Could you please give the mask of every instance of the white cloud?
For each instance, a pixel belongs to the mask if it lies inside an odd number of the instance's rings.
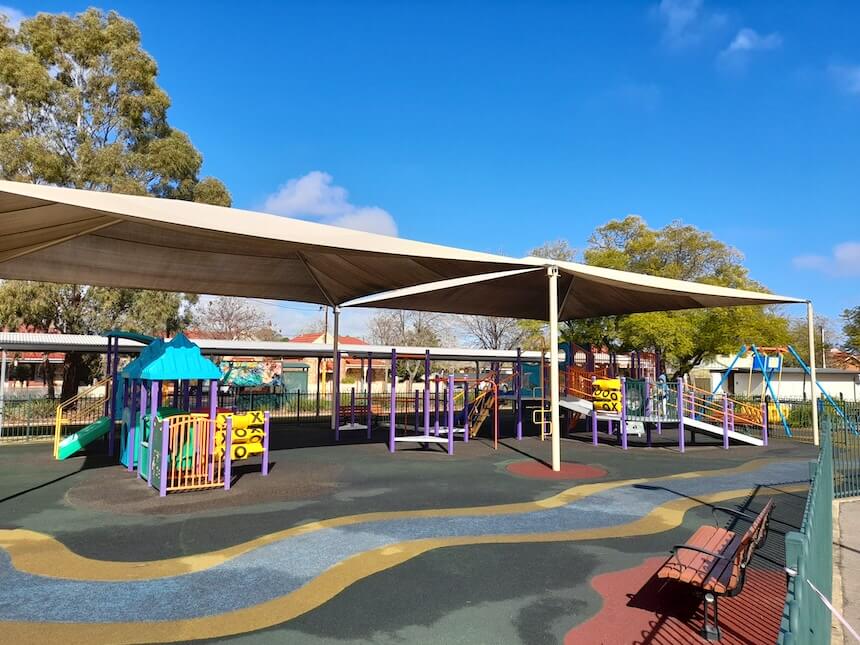
[[[756,51],[765,51],[779,48],[782,44],[782,39],[781,35],[775,32],[767,35],[762,35],[750,28],[745,27],[739,31],[724,53],[731,54],[729,53]]]
[[[378,206],[358,206],[351,203],[346,189],[333,183],[333,178],[330,174],[320,171],[312,171],[302,177],[290,179],[274,193],[268,196],[263,207],[267,211],[279,215],[309,219],[332,225],[388,235],[397,235],[397,226],[391,214]]]
[[[743,68],[753,52],[774,51],[782,46],[782,36],[776,32],[764,35],[760,34],[751,28],[745,27],[738,31],[731,43],[720,53],[717,60],[720,65],[728,67]]]
[[[17,30],[21,23],[27,16],[20,10],[16,8],[4,5],[0,5],[0,15],[6,16],[6,25],[16,30]]]
[[[831,256],[813,255],[804,255],[793,258],[793,263],[796,268],[819,271],[835,277],[853,277],[860,276],[860,242],[848,241],[835,246]]]
[[[839,89],[841,91],[849,95],[860,96],[860,65],[853,65],[831,64],[828,68],[829,76]]]
[[[723,14],[709,10],[704,5],[704,0],[661,0],[659,4],[652,10],[662,24],[662,41],[665,46],[674,49],[681,49],[698,43],[710,32],[726,24],[726,18]]]

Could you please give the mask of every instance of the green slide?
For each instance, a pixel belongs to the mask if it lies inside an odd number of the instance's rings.
[[[57,459],[63,460],[73,455],[98,438],[103,436],[109,431],[111,423],[109,416],[104,416],[73,434],[62,440],[59,444],[58,454]]]

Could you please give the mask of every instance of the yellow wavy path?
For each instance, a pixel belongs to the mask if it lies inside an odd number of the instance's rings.
[[[111,623],[54,623],[0,622],[4,636],[11,642],[60,642],[67,644],[100,642],[119,643],[176,642],[207,638],[215,638],[244,633],[280,624],[318,607],[361,579],[393,567],[431,550],[446,547],[497,543],[530,543],[593,540],[646,535],[662,532],[679,526],[688,510],[700,504],[709,504],[746,496],[751,489],[747,487],[700,496],[696,499],[683,498],[670,501],[656,507],[643,517],[629,523],[602,528],[531,534],[504,534],[477,536],[461,536],[408,541],[357,554],[333,566],[300,588],[288,594],[254,606],[217,615],[172,621]],[[512,512],[511,508],[533,510],[554,507],[609,488],[649,481],[639,479],[576,487],[544,500],[519,504],[463,509],[358,515],[306,525],[275,534],[281,537],[300,531],[318,530],[324,526],[337,526],[375,519]],[[271,535],[218,552],[221,562],[269,541]],[[667,480],[739,472],[756,468],[755,462],[738,468],[702,473],[689,473],[663,478]],[[777,492],[798,492],[808,489],[806,484],[781,485]],[[184,566],[198,566],[191,557],[151,563],[160,564],[190,561]],[[212,565],[216,558],[215,554],[206,554],[203,561]],[[105,563],[101,564],[127,567],[128,563]],[[83,562],[99,562],[72,555]],[[57,577],[55,568],[50,575]]]
[[[0,529],[0,546],[7,551],[15,568],[22,572],[62,579],[104,581],[148,580],[175,576],[202,571],[216,566],[263,546],[291,537],[329,528],[334,528],[361,523],[413,518],[471,516],[527,513],[540,510],[560,507],[594,494],[615,488],[659,480],[641,478],[574,486],[550,497],[535,501],[485,506],[369,513],[338,517],[305,524],[266,535],[216,551],[153,561],[109,561],[93,559],[76,554],[50,535],[24,529]],[[777,460],[760,458],[734,468],[709,471],[695,471],[658,478],[663,481],[725,475],[753,471]]]

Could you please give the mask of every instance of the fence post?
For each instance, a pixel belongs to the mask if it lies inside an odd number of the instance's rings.
[[[159,491],[159,495],[162,497],[166,496],[167,492],[168,464],[168,456],[170,428],[169,421],[165,418],[162,422],[162,438],[161,453],[160,457],[161,461]],[[181,456],[181,447],[180,454]]]
[[[766,396],[763,402],[762,419],[762,437],[763,445],[766,446],[768,445],[768,414],[769,408],[768,401]]]
[[[447,385],[447,414],[448,436],[448,454],[452,455],[454,451],[454,378],[453,374],[449,374]]]
[[[728,403],[728,399],[726,393],[723,393],[722,397],[723,427],[723,449],[729,449],[729,434]]]
[[[592,442],[596,447],[599,443],[598,434],[598,427],[597,410],[594,404],[594,398],[592,395],[592,411],[591,415],[592,433]],[[591,377],[592,387],[592,394],[594,390],[594,383],[597,377],[593,376]]]
[[[263,448],[261,472],[263,476],[267,476],[269,471],[269,457],[270,435],[270,411],[264,411],[264,427]]]
[[[515,376],[516,400],[516,436],[517,440],[521,440],[523,423],[522,418],[522,392],[523,378],[522,367],[521,348],[517,347],[517,354]]]
[[[647,420],[651,417],[653,410],[653,403],[651,399],[650,381],[648,380],[646,375],[644,382],[644,415],[646,420],[642,423],[646,434],[646,447],[652,447],[652,433],[651,428]]]
[[[439,419],[440,397],[440,379],[437,377],[435,380],[435,411],[434,432],[435,436],[439,436],[440,423]]]
[[[225,447],[224,470],[224,489],[229,491],[231,487],[232,469],[232,415],[227,417],[225,433]]]
[[[679,378],[677,381],[677,391],[678,423],[678,430],[679,436],[678,440],[679,450],[681,453],[685,453],[685,427],[684,423],[685,401],[684,387],[683,380]]]
[[[627,428],[626,383],[626,378],[622,376],[620,380],[621,384],[621,400],[620,431],[621,445],[623,450],[627,450],[628,446]]]
[[[469,441],[470,424],[469,426],[469,384],[467,380],[464,384],[464,402],[463,406],[464,418],[464,443]]]
[[[431,365],[430,356],[430,349],[425,350],[424,371],[424,390],[422,399],[423,407],[423,414],[424,432],[425,436],[429,435],[430,415],[430,369]]]
[[[397,368],[397,354],[395,349],[391,349],[391,388],[389,418],[390,429],[389,436],[389,452],[395,452],[396,420],[396,390]]]

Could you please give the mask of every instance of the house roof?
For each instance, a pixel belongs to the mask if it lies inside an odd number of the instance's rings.
[[[294,343],[318,343],[325,342],[325,334],[321,333],[310,333],[299,335],[290,339],[289,342]],[[339,345],[347,344],[350,345],[367,345],[368,343],[362,339],[357,337],[351,336],[339,335]]]

